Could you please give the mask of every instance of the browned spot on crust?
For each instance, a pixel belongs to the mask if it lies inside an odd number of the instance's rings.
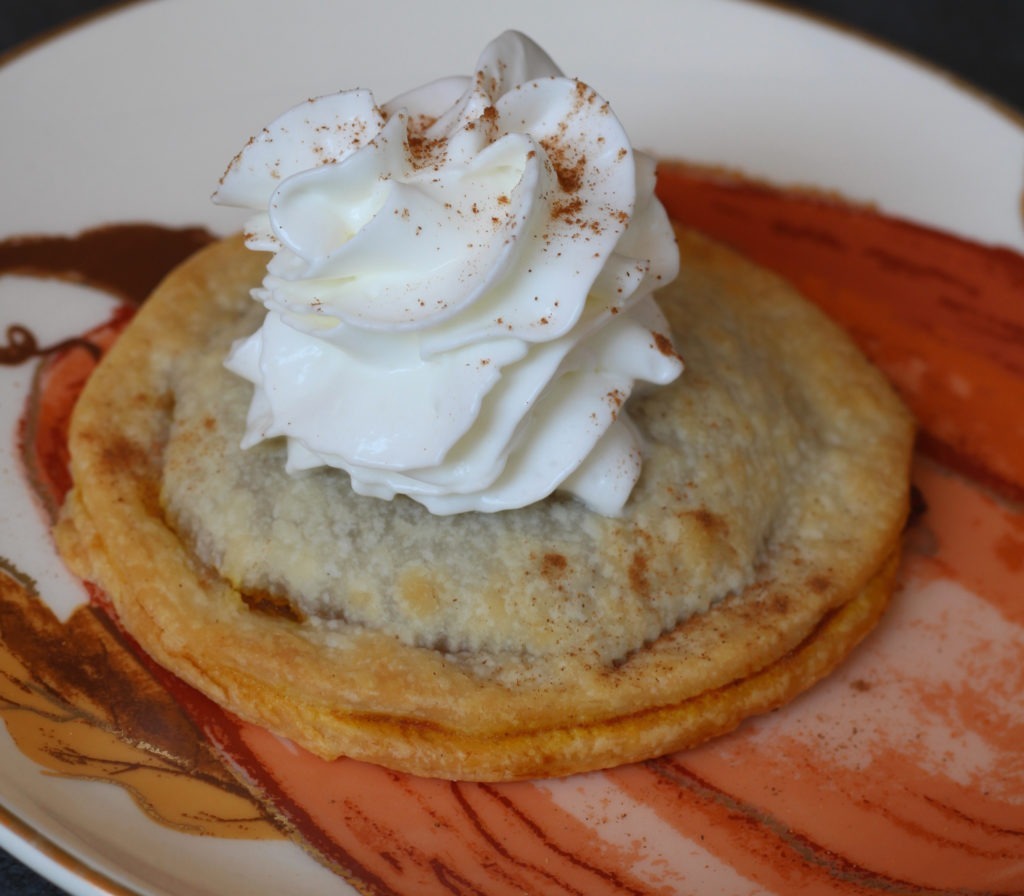
[[[439,607],[439,600],[436,586],[426,577],[409,571],[401,577],[400,584],[401,595],[411,611],[420,616],[426,617],[435,614]]]
[[[241,595],[247,606],[254,611],[271,617],[287,619],[296,622],[301,622],[305,620],[304,615],[286,598],[266,590],[245,591]]]
[[[155,448],[149,452],[136,442],[125,438],[110,437],[101,442],[102,448],[101,469],[117,476],[132,476],[137,482],[137,492],[146,510],[154,515],[160,515],[160,507],[158,477],[154,468],[160,451]]]
[[[728,533],[728,524],[726,520],[720,516],[702,507],[692,513],[694,520],[709,533],[719,532],[724,533]]]
[[[642,551],[636,551],[633,555],[629,568],[628,573],[630,583],[634,592],[644,598],[648,597],[650,588],[647,575],[648,571],[648,556]]]
[[[395,732],[426,738],[436,735],[449,735],[451,730],[448,726],[427,719],[382,713],[360,712],[345,713],[346,718],[351,719],[355,724],[371,726],[382,729],[390,729]]]
[[[767,604],[768,615],[777,615],[782,616],[786,614],[789,610],[791,603],[789,595],[777,592],[773,594]]]
[[[549,579],[553,579],[561,577],[567,571],[568,561],[564,555],[556,553],[548,553],[543,556],[542,560],[541,571],[543,576]]]
[[[807,582],[808,588],[818,594],[823,594],[830,589],[832,585],[831,580],[827,577],[822,575],[818,575],[810,578]]]

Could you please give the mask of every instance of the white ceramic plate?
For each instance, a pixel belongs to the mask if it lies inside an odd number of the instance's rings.
[[[772,8],[734,0],[595,0],[560,4],[553,16],[550,0],[519,0],[513,13],[490,3],[292,0],[288,5],[262,0],[149,0],[101,17],[12,60],[0,70],[0,117],[5,135],[0,180],[0,237],[30,233],[66,234],[115,220],[200,225],[226,233],[241,219],[207,200],[225,164],[251,133],[299,99],[345,87],[370,86],[380,100],[439,75],[467,72],[486,41],[508,26],[524,30],[540,42],[568,73],[584,78],[608,98],[638,145],[661,155],[733,166],[780,183],[815,184],[879,206],[882,210],[989,243],[1024,249],[1021,209],[1024,129],[1018,120],[924,67],[865,42]],[[0,804],[6,816],[0,844],[73,893],[314,894],[346,891],[343,883],[290,844],[189,837],[149,822],[119,788],[44,775],[0,732]],[[17,472],[12,446],[30,372],[23,367],[0,369],[0,555],[14,558],[62,615],[85,596],[53,555],[43,523]],[[96,294],[65,302],[68,285],[0,279],[0,314],[32,288],[40,341],[56,341],[106,317],[110,303]]]

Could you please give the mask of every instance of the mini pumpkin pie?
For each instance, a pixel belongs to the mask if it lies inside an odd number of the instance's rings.
[[[620,516],[603,515],[558,494],[515,510],[438,516],[401,494],[390,500],[356,494],[345,472],[325,467],[288,474],[281,438],[240,449],[252,388],[222,364],[232,345],[258,327],[264,310],[249,297],[265,273],[266,258],[231,237],[193,256],[158,288],[92,376],[76,408],[69,439],[74,487],[57,528],[58,545],[75,572],[103,588],[124,627],[153,659],[243,719],[265,726],[325,758],[349,756],[421,775],[470,780],[503,780],[562,775],[653,757],[699,743],[787,701],[829,672],[876,623],[892,591],[908,500],[913,423],[881,375],[862,358],[845,334],[781,280],[695,233],[679,232],[681,275],[656,295],[687,371],[667,386],[629,398],[630,416],[644,446],[643,471]]]

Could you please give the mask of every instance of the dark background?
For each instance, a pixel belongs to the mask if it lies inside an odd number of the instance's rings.
[[[1020,0],[783,0],[774,5],[810,11],[816,16],[845,24],[941,66],[1024,113],[1024,2]],[[2,0],[0,15],[0,53],[81,16],[117,4],[104,0]]]
[[[1024,2],[1020,0],[781,0],[773,5],[808,11],[819,17],[845,24],[941,66],[1024,113]],[[109,0],[0,0],[0,53],[90,12],[117,5]],[[557,13],[557,1],[551,9]]]
[[[817,17],[843,24],[937,65],[1024,115],[1024,0],[790,0],[774,5],[809,11]],[[78,17],[114,5],[107,0],[0,0],[0,53],[45,36],[48,31],[63,26]],[[61,892],[0,850],[0,892],[6,896],[59,896]]]

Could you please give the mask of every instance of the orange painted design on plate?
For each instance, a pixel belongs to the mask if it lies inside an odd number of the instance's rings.
[[[919,420],[930,452],[966,471],[996,483],[1019,499],[1024,498],[1024,295],[1024,256],[1008,249],[985,247],[947,234],[882,215],[819,193],[784,190],[725,173],[676,163],[662,166],[658,193],[672,216],[735,248],[758,263],[779,272],[848,329],[866,353],[889,375]]]

